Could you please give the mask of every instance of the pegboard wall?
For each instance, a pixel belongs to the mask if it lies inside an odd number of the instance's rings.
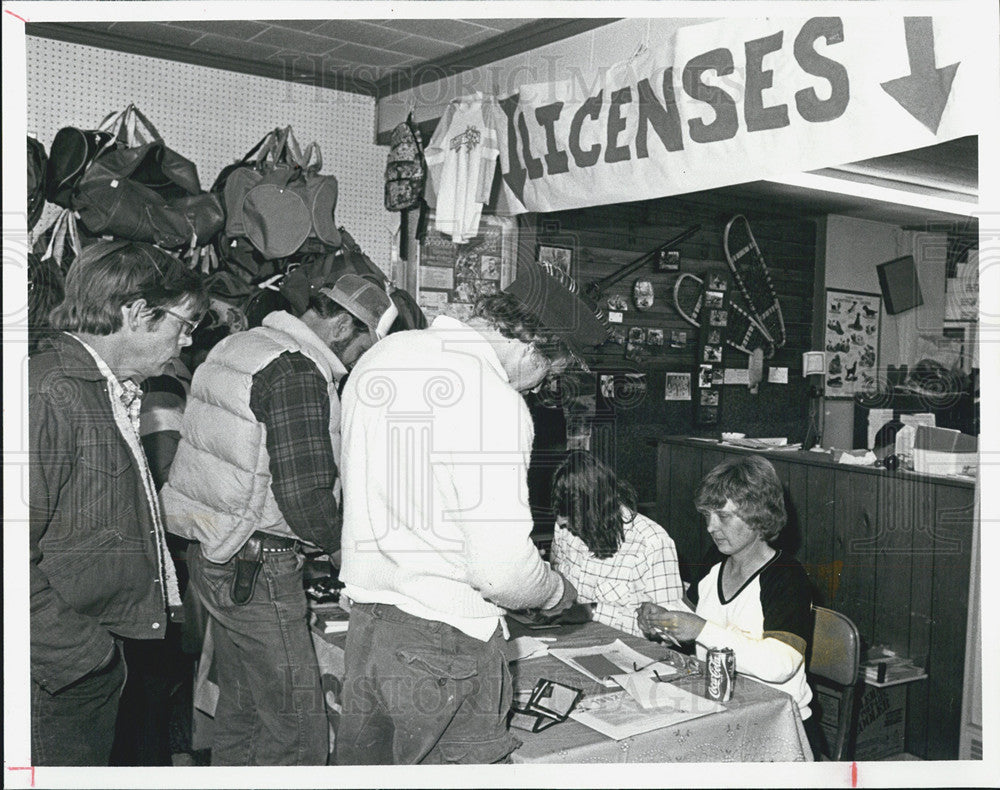
[[[323,173],[336,175],[340,187],[335,217],[384,271],[390,271],[390,241],[400,220],[383,208],[383,175],[386,151],[374,143],[375,105],[372,97],[35,37],[26,36],[27,63],[27,130],[49,148],[57,130],[65,126],[94,129],[107,114],[123,109],[130,101],[136,104],[157,128],[167,145],[196,164],[203,189],[209,188],[222,167],[240,158],[272,128],[291,124],[301,145],[316,141],[323,152]],[[40,233],[55,219],[56,207],[48,206],[35,231]]]

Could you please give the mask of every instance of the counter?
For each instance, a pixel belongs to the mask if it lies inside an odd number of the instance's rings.
[[[829,456],[801,451],[753,451],[695,439],[664,436],[657,444],[657,500],[653,516],[665,527],[677,545],[683,575],[689,578],[697,573],[711,545],[701,516],[694,510],[694,497],[701,478],[721,461],[737,455],[760,454],[770,459],[785,487],[789,524],[776,543],[802,561],[816,589],[818,603],[845,613],[856,623],[866,645],[884,645],[925,665],[929,681],[910,685],[907,702],[906,751],[926,759],[957,759],[974,516],[974,482],[968,480],[837,464]]]

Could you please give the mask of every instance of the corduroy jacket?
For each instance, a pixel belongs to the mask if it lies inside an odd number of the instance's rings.
[[[47,338],[29,361],[29,485],[31,671],[33,680],[50,692],[56,692],[96,668],[110,653],[114,635],[130,638],[151,639],[164,637],[168,616],[158,568],[153,516],[134,457],[116,424],[109,399],[107,382],[85,347],[68,333]]]

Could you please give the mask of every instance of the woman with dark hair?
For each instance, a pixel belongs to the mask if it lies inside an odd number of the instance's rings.
[[[811,586],[801,563],[770,545],[785,526],[786,518],[782,486],[772,465],[759,455],[727,460],[713,469],[702,482],[695,500],[697,510],[705,516],[709,535],[725,559],[711,567],[703,579],[688,592],[697,612],[675,611],[644,603],[638,614],[639,625],[646,634],[661,635],[684,642],[696,641],[698,657],[704,659],[708,648],[733,648],[738,671],[792,695],[804,721],[810,716],[809,704],[812,694],[806,680],[804,655],[812,635]]]
[[[635,615],[637,605],[647,602],[671,609],[682,605],[683,592],[674,542],[660,525],[636,512],[635,493],[629,484],[618,479],[613,470],[586,450],[571,450],[553,476],[552,501],[557,518],[552,549],[554,566],[577,588],[579,602],[595,604],[594,619],[628,633],[641,634]]]

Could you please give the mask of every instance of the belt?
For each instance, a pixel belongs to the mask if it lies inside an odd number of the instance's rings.
[[[268,552],[278,552],[295,550],[300,544],[299,540],[292,538],[279,536],[260,531],[255,531],[251,537],[260,541],[261,551]]]

